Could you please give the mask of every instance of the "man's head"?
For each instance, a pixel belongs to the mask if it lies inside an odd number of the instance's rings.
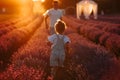
[[[54,9],[58,9],[59,5],[59,4],[58,0],[54,0],[53,3],[53,5]]]

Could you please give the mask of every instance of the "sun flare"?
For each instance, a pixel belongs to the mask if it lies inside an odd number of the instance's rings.
[[[44,12],[44,8],[42,3],[46,0],[33,0],[33,12],[36,13],[43,13]]]

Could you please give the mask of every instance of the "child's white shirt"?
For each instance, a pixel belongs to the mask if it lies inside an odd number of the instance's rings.
[[[64,35],[58,34],[54,34],[48,37],[48,41],[49,41],[53,44],[52,47],[55,45],[56,45],[57,41],[57,35],[58,35],[60,39],[63,38],[64,44],[68,42],[70,43],[71,42],[68,36]],[[64,38],[62,37],[64,36]]]

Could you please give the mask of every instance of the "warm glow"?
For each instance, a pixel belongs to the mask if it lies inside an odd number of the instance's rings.
[[[41,2],[45,2],[45,0],[41,0]]]
[[[45,2],[45,0],[33,0],[34,3],[36,1]]]
[[[46,1],[44,0],[33,0],[33,12],[36,13],[43,13],[44,12],[44,8],[42,4],[42,2]]]
[[[1,1],[0,2],[0,13],[6,13],[4,14],[8,13],[15,14],[22,16],[29,16],[33,14],[39,13],[43,13],[44,11],[43,2],[46,0],[3,0]]]

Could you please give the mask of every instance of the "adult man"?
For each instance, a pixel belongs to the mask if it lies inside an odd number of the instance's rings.
[[[53,8],[52,8],[48,10],[44,13],[45,19],[45,24],[47,31],[49,29],[51,35],[55,33],[54,29],[54,25],[57,21],[58,19],[62,19],[63,13],[61,12],[63,11],[59,9],[59,6],[58,1],[54,0],[53,3]],[[50,19],[50,24],[48,26],[47,22],[48,24],[47,20],[48,16]]]

